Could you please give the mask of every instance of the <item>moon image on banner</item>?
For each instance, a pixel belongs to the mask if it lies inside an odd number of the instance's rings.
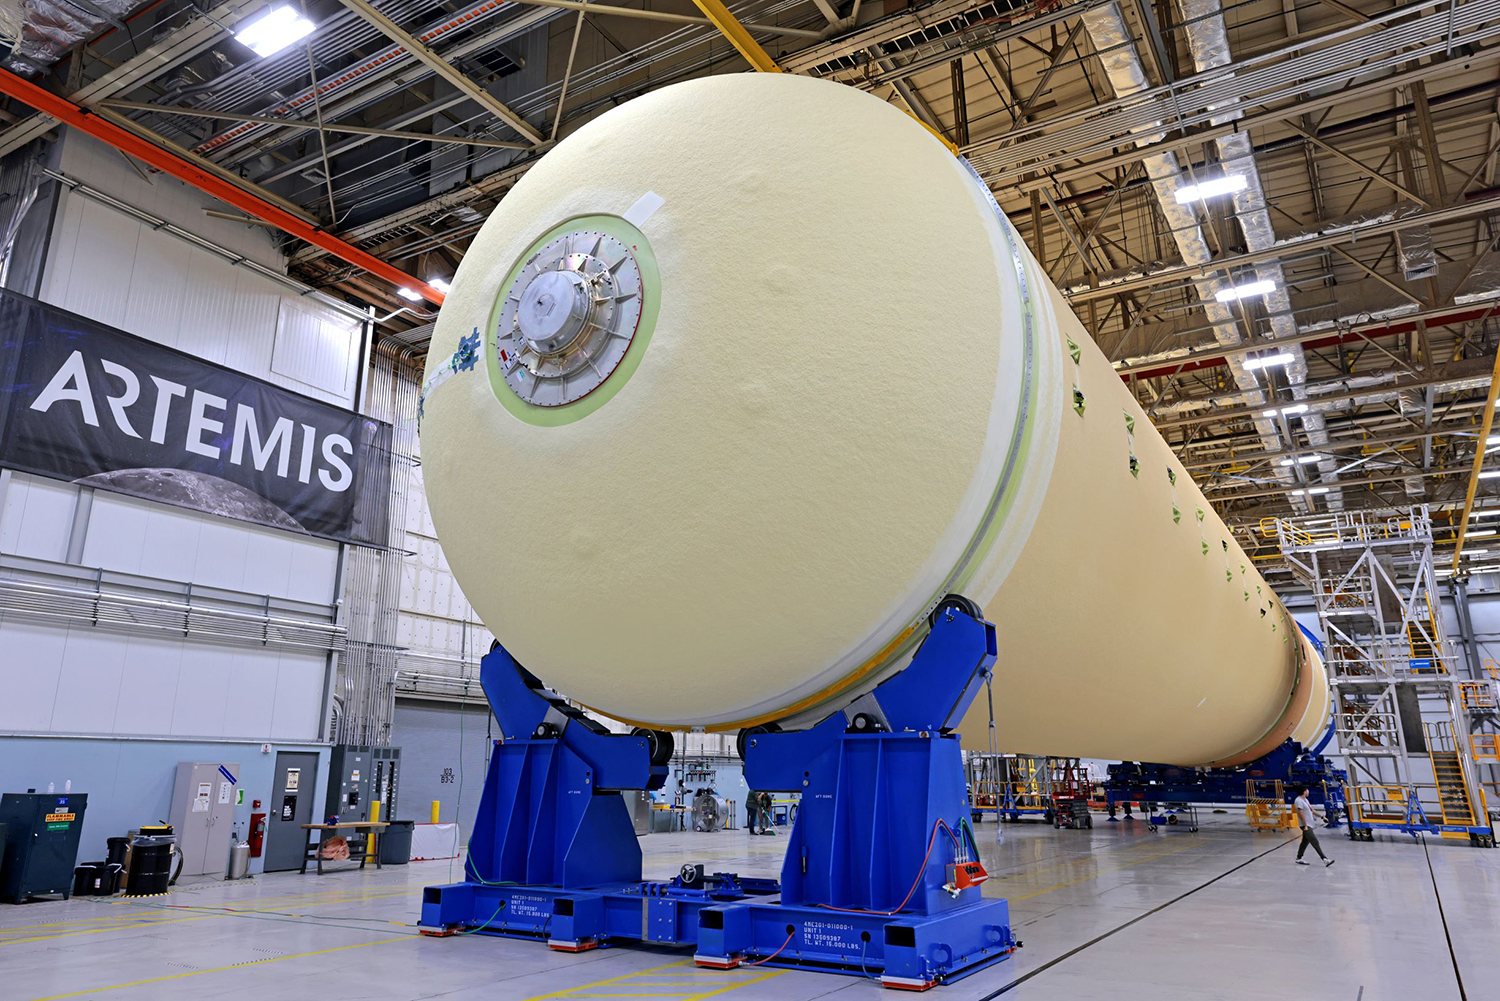
[[[195,471],[158,467],[117,470],[96,474],[76,480],[78,484],[199,510],[211,514],[297,532],[305,531],[298,522],[278,506],[240,485],[214,475]]]

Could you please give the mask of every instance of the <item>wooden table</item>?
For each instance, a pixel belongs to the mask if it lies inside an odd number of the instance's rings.
[[[382,868],[378,850],[378,832],[389,826],[386,822],[357,821],[332,824],[304,824],[300,826],[305,830],[321,831],[317,845],[305,845],[300,873],[306,874],[308,861],[316,861],[318,874],[324,873],[322,847],[343,830],[350,830],[350,862],[355,858],[354,840],[358,840],[361,845],[358,852],[359,868],[363,869],[369,855],[374,854],[377,869]]]

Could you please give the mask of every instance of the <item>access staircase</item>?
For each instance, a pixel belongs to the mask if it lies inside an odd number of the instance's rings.
[[[1433,638],[1439,635],[1434,618],[1429,596],[1426,608],[1427,614],[1425,619],[1413,619],[1407,623],[1406,631],[1409,643],[1411,662],[1410,666],[1414,673],[1426,674],[1430,673],[1439,674],[1446,673],[1447,668],[1443,662],[1438,647],[1433,643]]]
[[[1446,721],[1425,724],[1428,747],[1444,826],[1477,827],[1477,812],[1471,798],[1463,762],[1457,751],[1452,723]],[[1454,832],[1444,832],[1442,837],[1465,839],[1468,835]]]

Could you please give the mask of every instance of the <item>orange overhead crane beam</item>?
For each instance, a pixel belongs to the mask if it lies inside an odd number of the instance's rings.
[[[437,289],[270,202],[194,164],[191,160],[153,143],[56,94],[50,92],[13,73],[0,68],[0,91],[63,123],[76,128],[168,174],[384,280],[417,293],[437,306],[442,304],[445,296]]]

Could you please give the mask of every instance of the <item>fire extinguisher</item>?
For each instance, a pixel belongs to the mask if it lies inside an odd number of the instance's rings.
[[[266,828],[267,816],[266,812],[251,812],[248,840],[251,858],[259,858],[262,854]],[[260,800],[254,800],[252,804],[252,810],[260,810],[262,804]]]

